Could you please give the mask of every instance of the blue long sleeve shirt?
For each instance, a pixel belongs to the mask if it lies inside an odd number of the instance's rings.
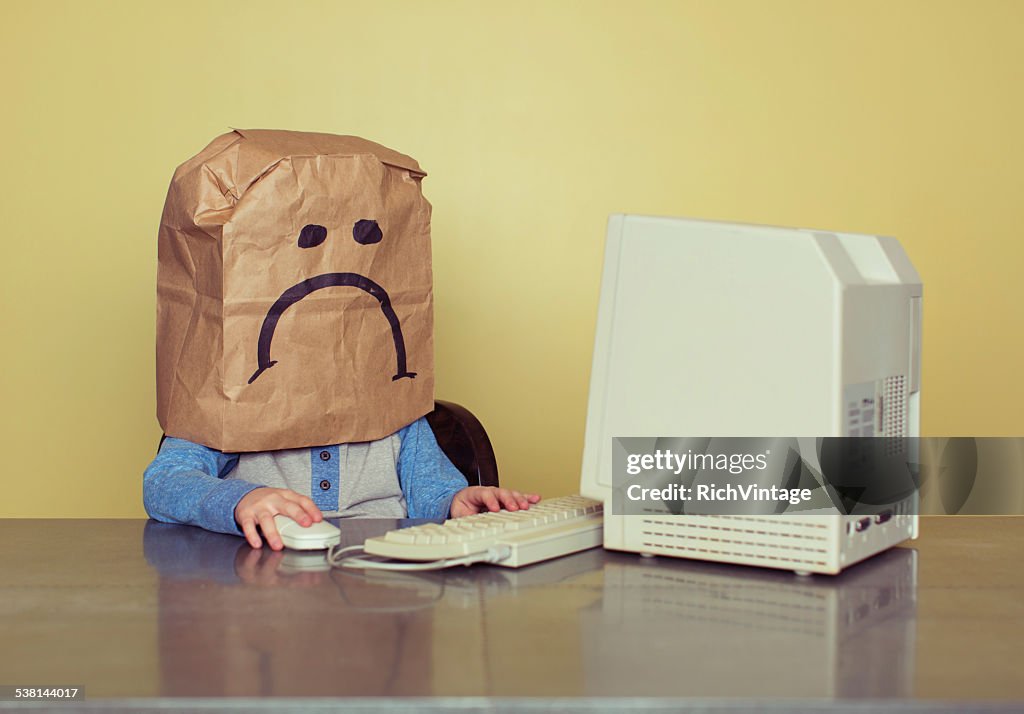
[[[183,439],[167,438],[143,476],[143,500],[148,515],[161,522],[195,525],[211,531],[240,535],[241,531],[234,518],[234,509],[243,496],[261,486],[289,488],[310,497],[326,516],[347,512],[383,516],[440,519],[448,518],[454,493],[466,487],[468,482],[441,451],[426,418],[421,418],[392,435],[374,442],[334,445],[283,451],[238,454],[224,453]]]

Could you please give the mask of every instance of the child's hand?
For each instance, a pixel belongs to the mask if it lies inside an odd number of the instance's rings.
[[[540,501],[540,496],[536,494],[524,494],[517,491],[504,488],[477,486],[470,486],[457,492],[452,502],[450,513],[452,519],[488,511],[495,512],[504,508],[509,511],[517,511],[523,509],[528,509],[530,505]]]
[[[256,530],[257,524],[261,528],[264,537],[272,550],[279,551],[284,547],[272,516],[280,514],[290,517],[304,527],[323,520],[322,513],[310,498],[291,490],[266,487],[260,487],[246,494],[239,502],[234,511],[235,519],[241,528],[249,545],[254,548],[261,548],[262,542]]]

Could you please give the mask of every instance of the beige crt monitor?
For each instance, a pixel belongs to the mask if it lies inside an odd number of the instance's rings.
[[[615,550],[789,569],[803,573],[834,573],[917,534],[917,519],[903,503],[894,517],[876,518],[865,525],[863,517],[839,515],[838,510],[818,511],[813,515],[681,515],[655,510],[637,516],[612,513],[612,441],[614,437],[741,437],[918,436],[922,283],[905,253],[894,238],[668,218],[616,215],[609,220],[593,361],[580,493],[605,502],[604,547]]]

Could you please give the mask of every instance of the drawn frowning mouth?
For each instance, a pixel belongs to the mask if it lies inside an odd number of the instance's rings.
[[[405,345],[400,322],[391,304],[389,294],[379,285],[358,273],[325,273],[302,281],[285,290],[267,312],[259,333],[257,354],[258,368],[248,380],[248,384],[252,384],[263,372],[277,364],[277,360],[272,360],[270,354],[272,341],[278,322],[288,308],[317,290],[333,287],[354,287],[364,291],[379,301],[381,311],[389,323],[395,348],[396,362],[396,372],[392,378],[392,382],[404,378],[415,378],[416,373],[407,371]]]

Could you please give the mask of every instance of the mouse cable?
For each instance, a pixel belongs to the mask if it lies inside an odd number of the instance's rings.
[[[371,560],[361,556],[366,554],[361,545],[355,545],[342,548],[333,545],[327,552],[327,562],[333,567],[402,571],[416,571],[437,570],[462,565],[468,566],[477,563],[497,563],[511,556],[511,548],[507,546],[494,546],[485,551],[456,558],[451,558],[422,562],[399,562]]]

